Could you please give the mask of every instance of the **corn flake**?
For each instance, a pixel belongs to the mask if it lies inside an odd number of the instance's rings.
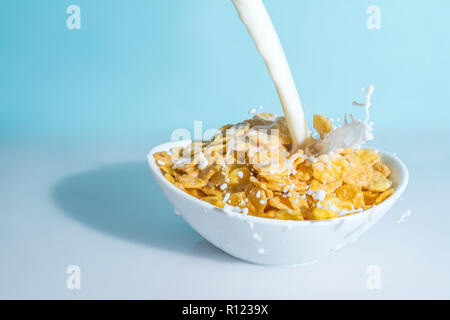
[[[326,118],[323,116],[315,114],[313,117],[313,126],[319,134],[321,138],[322,140],[326,134],[330,132],[332,127],[332,123]]]

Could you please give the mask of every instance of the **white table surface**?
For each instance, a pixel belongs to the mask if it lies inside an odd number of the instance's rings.
[[[375,298],[450,298],[450,211],[448,207],[449,195],[449,150],[438,143],[439,133],[431,134],[434,144],[412,131],[390,137],[377,137],[375,145],[399,154],[410,170],[411,180],[403,199],[376,225],[353,244],[314,265],[299,268],[260,266],[243,262],[224,253],[201,238],[172,209],[157,187],[146,167],[145,154],[157,141],[127,141],[104,143],[88,138],[81,138],[76,142],[14,142],[0,144],[0,298],[125,299],[237,299]],[[81,290],[69,290],[66,286],[66,267],[77,264],[81,269]],[[377,265],[381,271],[381,290],[367,289],[367,267]],[[413,213],[401,225],[395,222],[407,208]],[[422,144],[420,151],[415,143]]]

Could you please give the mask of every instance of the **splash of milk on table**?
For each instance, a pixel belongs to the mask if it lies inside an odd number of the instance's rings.
[[[292,151],[296,151],[299,147],[303,147],[309,140],[310,134],[296,87],[283,49],[275,29],[262,1],[263,0],[232,0],[240,18],[246,27],[266,65],[274,83],[285,115],[292,140]]]
[[[365,103],[352,102],[354,106],[360,106],[365,108],[365,117],[364,121],[354,118],[350,113],[349,117],[351,121],[350,122],[346,114],[344,118],[344,124],[340,127],[334,129],[326,135],[323,141],[323,148],[322,153],[329,153],[340,148],[358,148],[367,141],[373,140],[372,125],[369,121],[370,114],[369,109],[371,106],[371,96],[374,90],[373,85],[369,85],[366,90]]]
[[[397,224],[402,223],[406,217],[410,216],[411,215],[411,211],[412,210],[408,209],[404,211],[400,217],[396,220]]]

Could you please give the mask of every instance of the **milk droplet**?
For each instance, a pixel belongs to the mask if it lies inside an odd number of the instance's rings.
[[[262,239],[260,235],[258,235],[255,231],[255,234],[254,232],[252,236],[253,238],[253,239],[258,241],[262,241]]]
[[[323,201],[325,199],[326,195],[326,194],[324,190],[319,190],[317,193],[317,198],[319,201]]]
[[[408,209],[404,211],[402,215],[401,215],[399,219],[396,220],[397,224],[402,223],[406,217],[411,215],[411,211],[412,210]]]

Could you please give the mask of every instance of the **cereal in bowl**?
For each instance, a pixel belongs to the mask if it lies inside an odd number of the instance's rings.
[[[323,153],[323,146],[329,141],[333,127],[328,119],[319,115],[314,115],[314,126],[321,139],[312,139],[308,147],[292,152],[291,147],[292,142],[285,118],[268,113],[257,113],[251,118],[235,125],[227,125],[219,129],[218,133],[209,141],[195,141],[183,148],[177,147],[167,152],[157,152],[153,156],[163,175],[171,183],[193,196],[225,210],[266,218],[290,220],[317,220],[328,219],[363,211],[379,204],[393,194],[389,168],[382,162],[378,153],[374,150],[349,147],[339,147]]]

